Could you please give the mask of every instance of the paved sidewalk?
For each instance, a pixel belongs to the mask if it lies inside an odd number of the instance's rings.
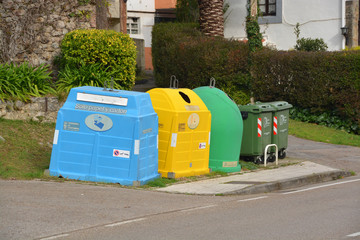
[[[231,176],[217,178],[187,183],[177,184],[163,188],[157,189],[157,191],[175,193],[191,194],[210,195],[221,195],[244,194],[253,194],[273,191],[296,187],[319,182],[333,180],[346,176],[350,176],[349,172],[325,166],[308,161],[304,161],[295,165],[266,170],[262,170],[248,173],[231,175]]]

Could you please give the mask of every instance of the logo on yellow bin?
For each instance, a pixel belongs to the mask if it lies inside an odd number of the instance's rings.
[[[198,114],[197,113],[193,113],[189,116],[188,121],[188,126],[190,129],[194,129],[197,128],[198,124],[199,126],[200,119]]]

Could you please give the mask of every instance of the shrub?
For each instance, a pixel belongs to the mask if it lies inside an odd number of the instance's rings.
[[[88,86],[103,87],[106,80],[113,80],[114,85],[113,86],[114,89],[129,89],[133,86],[128,82],[124,81],[121,77],[121,73],[117,70],[109,70],[109,67],[104,68],[102,64],[86,64],[82,63],[79,67],[71,67],[68,65],[60,72],[58,76],[57,87],[58,91],[68,93],[72,88],[86,85]]]
[[[245,43],[225,39],[216,37],[207,37],[202,35],[198,30],[196,24],[165,23],[167,24],[156,24],[153,29],[152,51],[153,57],[154,73],[157,85],[161,87],[168,87],[171,75],[175,75],[179,81],[179,87],[193,88],[201,86],[208,85],[211,77],[215,78],[217,87],[226,91],[231,89],[233,93],[227,92],[232,98],[237,99],[234,90],[238,91],[243,90],[246,94],[249,90],[250,77],[247,57],[249,53],[248,48]]]
[[[50,75],[49,66],[43,64],[37,67],[32,67],[29,63],[25,62],[24,64],[18,65],[12,63],[10,64],[0,64],[0,100],[16,100],[27,101],[32,96],[36,97],[40,97],[52,93],[56,93],[52,87],[51,77]]]
[[[93,29],[89,30],[76,30],[66,34],[61,44],[61,49],[62,53],[61,58],[62,65],[61,76],[69,74],[70,69],[65,70],[65,64],[70,68],[78,68],[78,71],[73,69],[71,75],[80,74],[77,79],[83,78],[83,79],[80,84],[89,85],[94,78],[87,79],[82,77],[87,74],[88,76],[92,73],[96,76],[99,74],[99,71],[103,71],[107,72],[109,78],[112,77],[117,81],[115,85],[122,89],[131,89],[135,82],[136,60],[136,48],[134,42],[128,35],[110,30],[102,30]],[[93,72],[89,73],[83,73],[87,70],[90,71],[97,70],[96,74]],[[84,66],[87,65],[91,65],[96,63],[96,67]],[[103,78],[96,81],[101,83]],[[99,75],[105,76],[105,72]],[[63,87],[65,83],[63,80],[62,85]],[[66,74],[62,72],[66,70]]]
[[[360,51],[360,46],[356,46],[358,47],[349,48],[347,47],[343,50],[346,51]]]
[[[176,20],[180,22],[197,22],[199,18],[199,10],[198,1],[196,0],[177,0],[176,7]]]
[[[307,109],[302,109],[295,107],[290,110],[290,117],[293,119],[304,122],[315,123],[319,125],[321,125],[333,128],[343,130],[349,133],[360,134],[360,124],[358,124],[350,119],[345,119],[340,117],[334,112],[324,111],[326,112],[312,112],[311,109],[305,108]]]
[[[318,39],[319,38],[314,39],[308,38],[302,38],[298,39],[294,48],[299,51],[326,51],[328,47],[327,45],[322,38]]]
[[[263,50],[253,54],[253,64],[251,70],[254,78],[252,89],[257,100],[266,101],[283,100],[287,101],[300,108],[307,109],[311,112],[317,114],[325,112],[330,112],[343,119],[347,119],[354,123],[360,124],[360,51],[328,52],[298,52],[294,51],[288,52]]]

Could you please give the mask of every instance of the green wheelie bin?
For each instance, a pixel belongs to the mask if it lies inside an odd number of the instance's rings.
[[[278,157],[283,160],[286,156],[286,152],[285,151],[288,145],[288,139],[289,117],[289,110],[293,106],[287,102],[283,101],[274,101],[276,102],[271,102],[269,103],[274,109],[272,117],[273,121],[272,142],[272,143],[277,145],[278,149]],[[272,148],[272,152],[274,152],[276,148]]]
[[[238,106],[242,116],[243,120],[244,129],[242,142],[240,154],[242,158],[249,161],[253,161],[256,163],[260,163],[264,162],[264,152],[267,145],[271,144],[272,138],[272,114],[275,110],[273,106],[265,103],[255,103],[257,104],[240,105]],[[269,155],[269,159],[266,161],[272,161],[273,156]],[[268,151],[270,154],[270,150]]]
[[[238,107],[228,96],[228,95],[219,89],[212,86],[207,86],[194,89],[193,90],[202,100],[212,115],[211,126],[209,164],[210,171],[235,172],[239,172],[241,169],[241,165],[239,164],[240,152],[243,130],[243,121]]]

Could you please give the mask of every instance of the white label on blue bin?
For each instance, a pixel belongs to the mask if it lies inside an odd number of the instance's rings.
[[[135,140],[134,145],[134,154],[137,155],[139,154],[140,146],[140,141],[139,140]]]
[[[53,143],[55,146],[58,142],[59,130],[55,130],[54,135]]]
[[[76,122],[70,122],[64,121],[63,129],[69,131],[79,131],[80,129],[80,123]]]
[[[128,158],[130,158],[130,151],[121,150],[117,149],[113,149],[113,157]]]
[[[176,147],[177,141],[177,133],[172,133],[171,143],[171,147]]]
[[[85,124],[91,129],[95,131],[99,131],[102,132],[102,131],[106,131],[112,128],[113,124],[112,120],[108,117],[104,115],[100,114],[92,114],[88,116],[87,116],[85,120]]]
[[[203,142],[199,143],[199,149],[205,149],[206,147],[206,142]]]
[[[126,98],[110,96],[99,95],[84,93],[77,93],[77,100],[80,101],[97,103],[108,104],[122,106],[127,106],[128,102],[128,99]]]

